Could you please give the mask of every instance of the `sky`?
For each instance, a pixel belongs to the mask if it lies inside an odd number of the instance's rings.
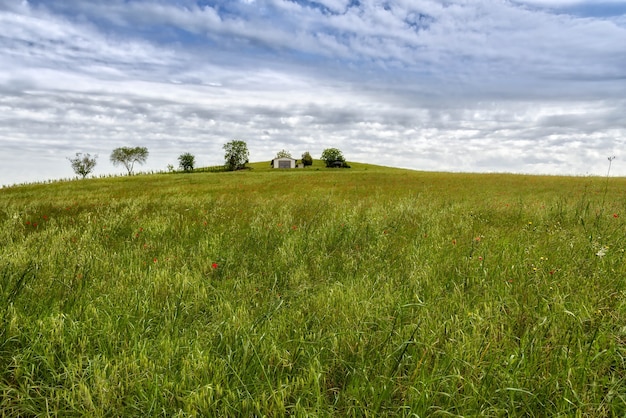
[[[159,171],[178,164],[178,155],[188,152],[196,157],[196,167],[224,164],[223,144],[234,139],[246,141],[252,161],[269,161],[283,148],[298,159],[306,150],[317,159],[325,148],[339,148],[347,160],[426,171],[483,172],[606,176],[612,156],[611,175],[626,175],[626,0],[201,0],[109,0],[101,3],[83,0],[0,0],[0,186],[75,177],[68,159],[78,153],[98,155],[94,175],[124,174],[124,168],[111,165],[109,156],[116,147],[147,147],[150,155],[139,171]]]

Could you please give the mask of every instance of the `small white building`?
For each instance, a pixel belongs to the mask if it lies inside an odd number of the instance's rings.
[[[272,160],[272,164],[273,168],[296,168],[296,159],[288,157],[283,157],[279,158],[276,158]]]

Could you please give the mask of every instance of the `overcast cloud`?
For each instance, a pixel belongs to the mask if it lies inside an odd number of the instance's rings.
[[[606,175],[609,156],[616,156],[611,171],[615,175],[626,175],[626,35],[626,1],[538,0],[320,0],[316,1],[260,0],[110,0],[102,3],[83,0],[0,0],[0,185],[75,176],[67,159],[77,152],[99,154],[95,175],[124,172],[107,161],[112,149],[121,146],[147,146],[151,155],[141,170],[164,170],[184,152],[192,152],[200,166],[223,164],[223,143],[238,138],[247,142],[253,161],[269,161],[282,148],[298,157],[307,150],[317,159],[326,147],[339,147],[348,160],[423,170],[586,175]]]

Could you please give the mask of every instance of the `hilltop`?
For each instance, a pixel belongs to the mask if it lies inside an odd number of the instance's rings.
[[[425,415],[550,416],[565,415],[622,416],[626,413],[624,377],[626,298],[625,179],[434,173],[351,163],[352,169],[308,169],[274,170],[264,161],[238,172],[141,175],[22,186],[0,190],[0,410],[6,415],[239,416],[362,416]]]

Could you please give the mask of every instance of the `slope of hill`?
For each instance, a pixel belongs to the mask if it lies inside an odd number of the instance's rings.
[[[0,410],[8,416],[45,415],[193,416],[314,415],[328,416],[441,415],[623,416],[625,412],[626,271],[624,223],[626,179],[429,173],[352,163],[352,169],[270,170],[268,162],[240,172],[149,175],[23,186],[0,190]]]

